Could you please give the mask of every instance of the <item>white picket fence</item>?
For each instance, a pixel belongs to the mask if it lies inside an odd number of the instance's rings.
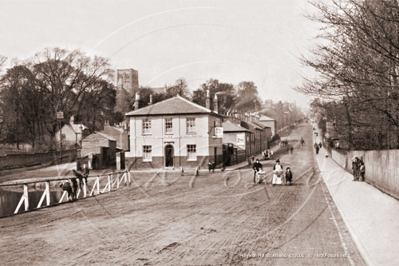
[[[117,172],[109,173],[105,175],[91,176],[87,177],[89,183],[90,180],[95,180],[90,190],[88,190],[88,186],[84,181],[82,190],[79,188],[76,194],[76,198],[80,198],[79,197],[81,193],[83,198],[89,197],[101,194],[110,192],[114,190],[118,189],[122,186],[131,185],[131,173],[128,171],[121,171]],[[68,192],[64,191],[58,203],[53,202],[52,204],[50,201],[50,193],[51,189],[50,182],[55,181],[66,181],[76,177],[69,176],[69,177],[46,178],[46,181],[36,181],[24,182],[23,180],[14,182],[7,184],[0,185],[0,187],[13,186],[18,186],[23,185],[23,193],[19,202],[15,209],[14,214],[18,214],[23,204],[25,211],[29,211],[29,185],[33,183],[35,187],[39,183],[45,183],[45,188],[36,209],[41,208],[47,206],[58,204],[69,200],[68,197]],[[59,190],[59,187],[55,187],[53,188]],[[102,182],[105,178],[106,183]],[[101,184],[105,185],[101,188]]]

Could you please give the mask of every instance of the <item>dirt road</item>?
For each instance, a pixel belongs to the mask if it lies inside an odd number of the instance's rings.
[[[293,154],[280,154],[280,162],[285,167],[290,166],[294,175],[294,186],[252,185],[253,173],[250,168],[246,169],[195,176],[166,173],[132,174],[134,180],[133,185],[110,193],[28,213],[0,219],[0,259],[3,265],[147,265],[365,265],[346,229],[344,224],[323,182],[320,182],[318,172],[308,171],[312,166],[317,170],[313,157],[310,125],[303,125],[298,127],[288,139],[294,146]],[[263,161],[265,171],[270,172],[274,162]],[[301,147],[299,141],[302,135],[307,145]]]

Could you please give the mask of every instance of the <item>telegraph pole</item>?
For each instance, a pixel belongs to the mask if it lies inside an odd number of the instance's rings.
[[[64,115],[62,111],[58,112],[57,113],[57,120],[59,121],[60,133],[60,160],[62,163],[62,126],[61,128],[62,122],[61,124],[63,117],[64,119]]]

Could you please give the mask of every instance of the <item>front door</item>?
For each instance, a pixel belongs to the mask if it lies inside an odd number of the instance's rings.
[[[173,167],[174,165],[174,149],[172,145],[167,145],[165,148],[165,167]]]

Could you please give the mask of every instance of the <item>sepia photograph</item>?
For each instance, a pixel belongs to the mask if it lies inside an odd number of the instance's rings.
[[[0,0],[0,265],[67,265],[208,266],[214,265],[261,266],[309,265],[322,266],[399,266],[399,65],[399,2],[394,0],[50,0]]]

